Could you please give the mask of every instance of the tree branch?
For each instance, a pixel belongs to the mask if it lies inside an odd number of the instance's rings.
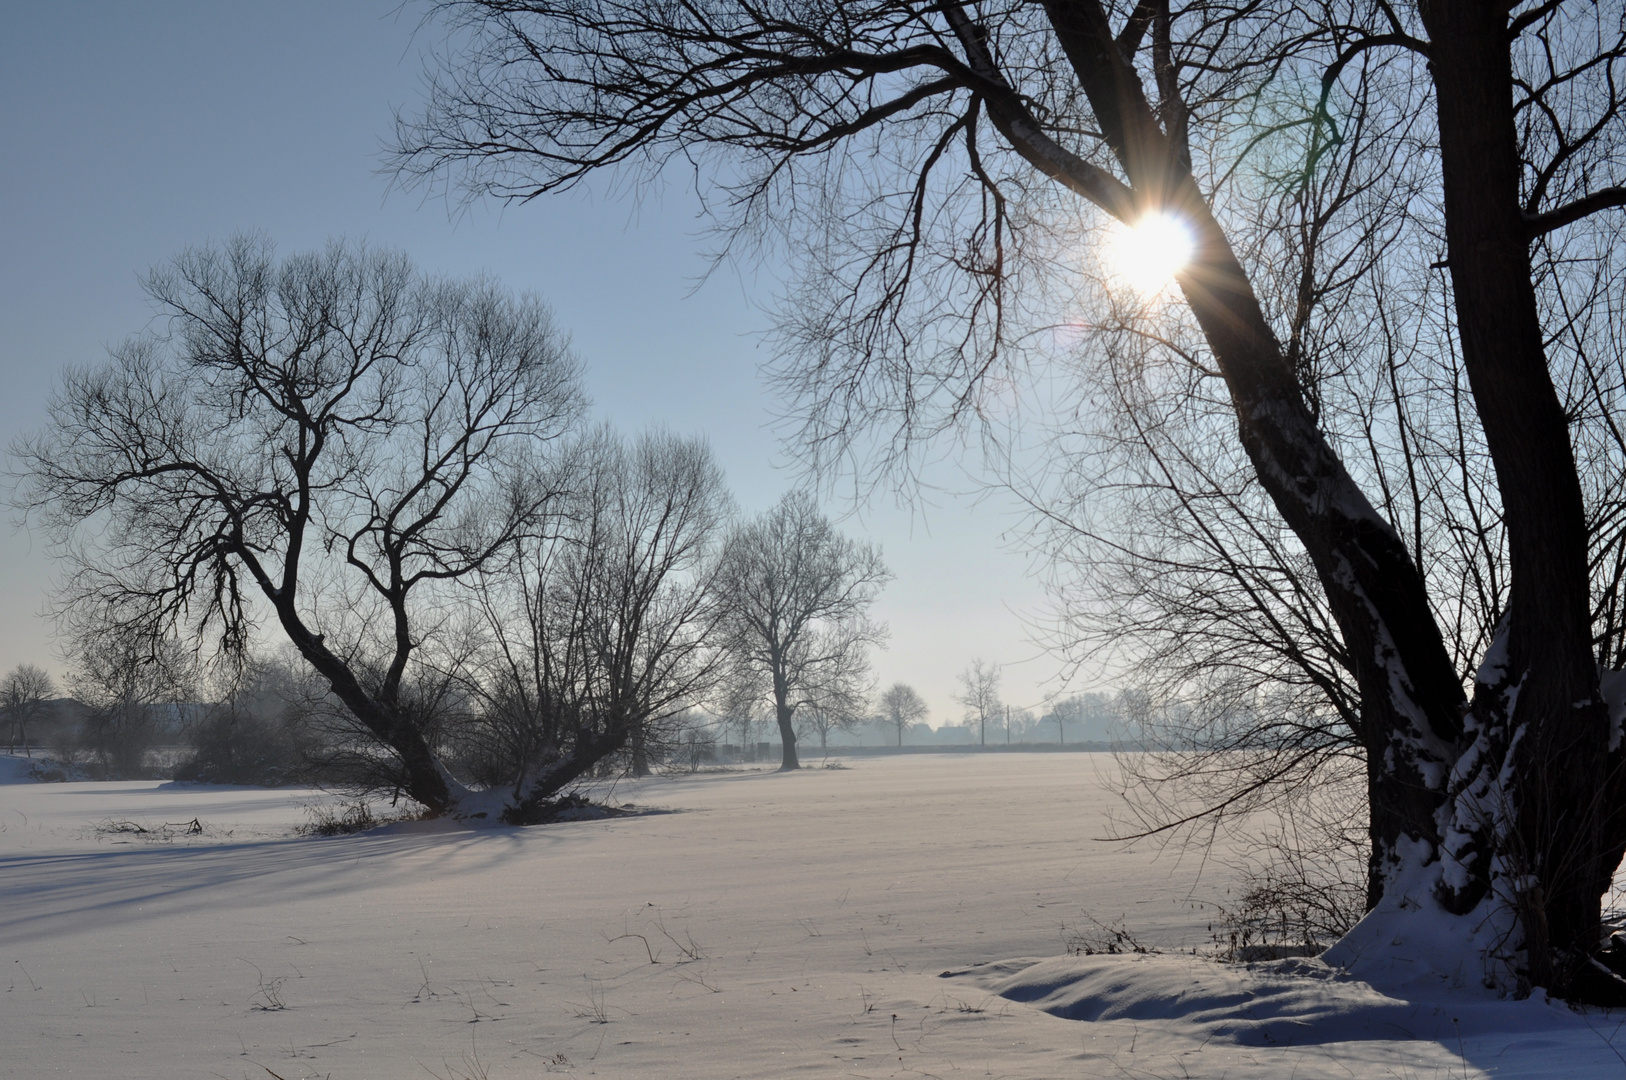
[[[1611,186],[1598,190],[1555,209],[1538,215],[1525,215],[1526,228],[1529,239],[1534,240],[1600,211],[1608,209],[1626,206],[1626,186]]]

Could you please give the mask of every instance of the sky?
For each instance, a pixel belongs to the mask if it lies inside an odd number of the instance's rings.
[[[65,366],[98,364],[109,347],[150,325],[153,313],[138,284],[141,273],[180,251],[246,230],[263,230],[285,252],[308,250],[340,235],[406,251],[424,270],[454,275],[485,274],[549,301],[584,361],[594,416],[630,433],[653,425],[708,438],[744,512],[759,512],[803,481],[771,426],[775,403],[760,373],[772,275],[746,265],[704,276],[706,243],[692,196],[678,184],[621,194],[604,188],[505,207],[489,203],[463,208],[392,185],[380,162],[395,113],[419,108],[424,57],[438,35],[418,29],[423,7],[394,0],[116,3],[31,4],[0,0],[0,367],[0,442],[7,445],[40,425],[51,390]],[[1058,690],[1058,663],[1030,641],[1030,623],[1045,601],[1030,559],[1015,546],[1021,523],[1014,506],[983,494],[951,461],[927,477],[932,493],[903,500],[883,491],[864,506],[827,498],[844,531],[879,543],[895,576],[872,612],[890,627],[890,647],[873,658],[879,685],[908,682],[926,698],[934,726],[961,719],[956,675],[976,657],[1001,665],[1005,700],[1037,709]],[[25,661],[64,670],[45,612],[53,570],[44,539],[22,527],[0,529],[0,670]]]

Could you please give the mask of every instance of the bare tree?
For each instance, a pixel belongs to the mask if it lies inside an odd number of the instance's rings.
[[[193,753],[176,765],[175,779],[208,783],[274,786],[303,781],[346,783],[351,777],[319,769],[332,755],[323,737],[331,730],[335,703],[309,666],[288,647],[252,653],[242,665],[215,673],[204,703],[185,731]]]
[[[1067,701],[1058,703],[1052,712],[1051,717],[1057,725],[1058,745],[1065,744],[1065,726],[1070,713],[1076,711],[1072,706],[1073,698]]]
[[[835,700],[819,698],[806,701],[796,710],[796,722],[799,740],[810,732],[819,735],[821,753],[827,753],[829,736],[836,732],[852,732],[862,725],[866,712],[866,704],[862,696],[848,693]]]
[[[434,641],[446,590],[503,556],[555,497],[534,462],[539,450],[572,426],[582,409],[575,363],[540,303],[509,298],[489,283],[428,280],[402,256],[342,244],[278,261],[264,238],[238,237],[222,247],[189,251],[145,279],[146,289],[165,317],[164,332],[130,339],[102,366],[71,371],[51,404],[49,426],[14,448],[28,473],[20,504],[50,532],[71,569],[60,602],[80,620],[109,622],[151,643],[178,633],[229,658],[242,657],[262,617],[269,616],[396,768],[405,791],[432,812],[456,812],[467,793],[441,764],[431,737],[433,718],[413,711],[408,692],[415,658]]]
[[[1011,743],[1016,732],[1024,732],[1034,726],[1034,720],[1030,712],[1025,709],[1014,709],[1007,703],[1005,707],[1005,729],[1007,746]]]
[[[0,681],[0,707],[7,719],[8,753],[13,753],[20,744],[28,757],[32,756],[28,733],[28,724],[40,718],[46,704],[56,693],[55,683],[47,672],[33,664],[25,663],[17,666]]]
[[[702,762],[715,759],[716,746],[715,725],[702,711],[697,709],[688,711],[672,725],[676,735],[673,741],[682,761],[691,773],[699,771]]]
[[[742,760],[753,758],[752,736],[762,724],[772,722],[765,714],[771,710],[772,697],[770,680],[767,673],[753,666],[730,662],[725,669],[715,695],[713,706],[718,725],[725,734],[725,739],[733,737],[727,733],[737,731]]]
[[[1507,989],[1566,985],[1598,940],[1599,898],[1626,848],[1625,752],[1599,695],[1594,619],[1597,597],[1619,595],[1591,522],[1618,536],[1619,513],[1586,500],[1619,489],[1577,468],[1606,440],[1575,442],[1549,357],[1595,309],[1565,303],[1571,258],[1619,246],[1604,213],[1626,204],[1620,75],[1626,47],[1616,8],[1437,0],[1409,10],[1367,0],[1282,7],[1080,3],[817,3],[786,8],[728,1],[651,8],[607,0],[457,0],[443,6],[463,31],[420,123],[402,125],[400,165],[410,173],[461,178],[472,192],[522,200],[576,183],[598,169],[681,158],[702,168],[741,244],[777,227],[790,232],[806,274],[784,315],[785,381],[800,403],[804,444],[817,462],[865,451],[909,468],[918,439],[968,416],[1005,415],[1011,367],[1040,327],[1077,324],[1052,268],[1071,268],[1079,203],[1129,224],[1164,213],[1188,229],[1194,253],[1176,277],[1184,308],[1166,310],[1150,336],[1222,405],[1228,429],[1180,448],[1190,464],[1239,465],[1316,595],[1281,601],[1332,630],[1343,673],[1318,689],[1354,695],[1346,743],[1365,759],[1373,898],[1405,863],[1436,875],[1443,909],[1508,926],[1489,976]],[[1424,252],[1409,235],[1372,249],[1372,261],[1440,263],[1450,281],[1445,334],[1463,378],[1427,391],[1480,432],[1508,574],[1485,595],[1496,616],[1492,640],[1464,663],[1446,644],[1456,601],[1481,591],[1461,580],[1435,603],[1414,520],[1402,531],[1378,508],[1379,468],[1357,479],[1309,354],[1326,283],[1364,277],[1364,265],[1280,261],[1245,185],[1286,191],[1372,145],[1413,150],[1396,175],[1427,178],[1440,227]],[[1389,102],[1381,139],[1349,142],[1343,107]],[[1279,86],[1320,87],[1290,116],[1262,108]],[[1319,229],[1364,209],[1353,199],[1310,226]],[[1423,472],[1390,474],[1421,492]]]
[[[867,649],[884,641],[886,628],[868,621],[867,608],[890,577],[876,547],[840,536],[808,493],[793,490],[774,507],[739,527],[727,542],[719,577],[720,596],[729,615],[734,662],[766,677],[782,744],[782,771],[800,768],[796,747],[795,714],[805,703],[860,698],[869,681]]]
[[[882,695],[880,701],[883,717],[895,727],[899,748],[903,745],[904,734],[910,725],[924,721],[928,715],[928,707],[915,690],[906,684],[900,682],[892,685]]]
[[[68,689],[88,710],[76,735],[74,750],[88,755],[103,779],[136,779],[147,777],[148,753],[161,736],[179,732],[189,717],[185,713],[196,697],[197,674],[192,655],[172,638],[154,642],[127,625],[84,622],[74,625],[69,635],[72,665]]]
[[[986,745],[986,725],[989,718],[1003,716],[1003,707],[999,698],[1000,671],[997,665],[989,664],[978,658],[959,674],[961,689],[955,698],[964,706],[967,722],[975,721],[978,727],[980,745]]]
[[[1075,739],[1083,741],[1111,742],[1121,740],[1122,736],[1119,714],[1129,709],[1129,703],[1135,698],[1137,690],[1121,691],[1116,702],[1110,695],[1100,692],[1077,694],[1054,701],[1048,712],[1039,719],[1041,724],[1054,724],[1059,743],[1066,743],[1066,729],[1070,726],[1075,730]]]
[[[631,773],[641,776],[677,738],[690,709],[710,695],[724,670],[724,652],[714,644],[725,613],[717,598],[717,559],[732,506],[722,475],[704,442],[655,431],[630,442],[599,428],[565,454],[559,485],[569,493],[552,507],[544,528],[518,542],[512,559],[479,576],[476,591],[490,645],[472,683],[484,703],[480,716],[460,734],[466,750],[480,758],[486,783],[512,789],[509,821],[531,820],[555,792],[613,754],[626,752]]]

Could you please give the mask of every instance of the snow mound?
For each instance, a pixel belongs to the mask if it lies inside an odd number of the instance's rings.
[[[1307,1046],[1375,1040],[1424,1039],[1454,1045],[1459,1039],[1587,1026],[1584,1019],[1559,1002],[1505,1000],[1444,990],[1432,995],[1394,996],[1317,959],[1293,959],[1261,964],[1224,964],[1197,956],[1151,954],[1022,959],[983,965],[946,975],[966,978],[1004,998],[1028,1004],[1060,1018],[1090,1022],[1121,1020],[1168,1022],[1186,1028],[1193,1037],[1248,1046]]]
[[[77,769],[43,757],[32,758],[15,754],[0,754],[0,784],[11,784],[82,779]]]
[[[1380,902],[1320,958],[1327,964],[1388,994],[1413,998],[1453,990],[1456,997],[1500,997],[1495,987],[1514,982],[1508,972],[1508,954],[1515,937],[1510,909],[1488,898],[1470,913],[1459,917],[1441,908],[1435,894],[1445,868],[1440,860],[1428,861],[1428,846],[1402,838],[1397,846],[1400,857]]]
[[[0,784],[7,784],[25,782],[31,779],[30,773],[33,762],[26,758],[13,755],[0,755]]]

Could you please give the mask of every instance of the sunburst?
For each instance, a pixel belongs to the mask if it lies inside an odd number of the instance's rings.
[[[1144,214],[1134,225],[1115,224],[1107,235],[1104,262],[1109,274],[1126,286],[1143,295],[1157,294],[1173,284],[1176,274],[1189,263],[1194,253],[1194,242],[1190,227],[1176,216],[1159,211]]]

